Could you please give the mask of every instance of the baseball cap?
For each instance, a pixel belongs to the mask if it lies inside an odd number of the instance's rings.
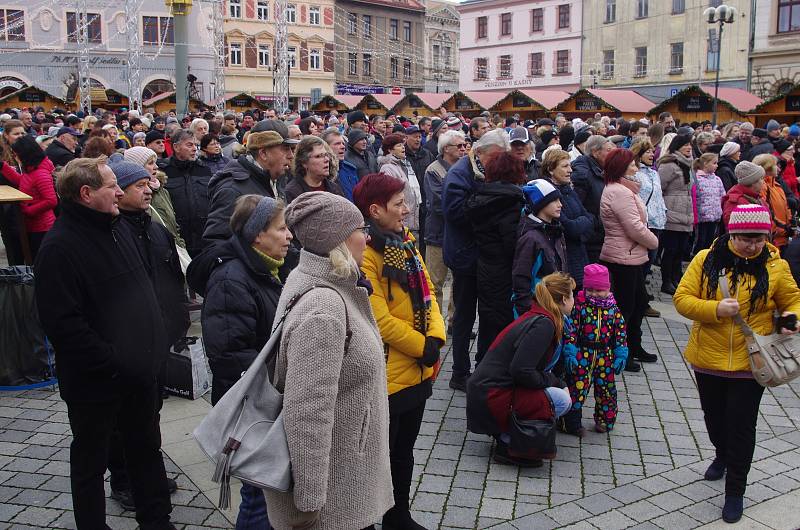
[[[510,143],[519,142],[527,144],[530,140],[528,130],[524,127],[519,126],[510,131]]]
[[[75,129],[71,127],[61,127],[57,132],[55,136],[58,137],[64,134],[70,134],[77,137],[81,135],[82,134]]]
[[[405,129],[405,134],[408,135],[416,134],[421,132],[418,126],[411,126],[406,128]]]

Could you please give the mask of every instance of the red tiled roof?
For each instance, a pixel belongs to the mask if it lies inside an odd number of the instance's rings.
[[[553,108],[563,101],[570,97],[570,93],[563,91],[535,89],[525,89],[519,91],[522,93],[549,110]]]
[[[654,106],[653,102],[642,96],[633,90],[611,89],[587,89],[588,92],[601,99],[622,112],[646,114]]]
[[[469,98],[479,106],[485,110],[493,106],[507,95],[501,92],[475,91],[462,92],[462,94]]]
[[[729,103],[736,109],[740,111],[745,112],[755,108],[763,102],[763,99],[743,89],[727,87],[719,87],[718,95],[720,100],[723,100]],[[714,86],[701,85],[700,88],[713,98]]]

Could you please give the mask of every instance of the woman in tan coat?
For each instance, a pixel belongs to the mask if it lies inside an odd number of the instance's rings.
[[[299,263],[287,279],[276,312],[281,315],[289,300],[311,288],[311,292],[302,297],[286,318],[275,369],[274,384],[284,394],[283,413],[292,469],[293,491],[288,493],[265,491],[271,525],[277,530],[302,529],[359,530],[372,527],[393,504],[389,451],[389,417],[383,344],[370,306],[368,286],[360,282],[360,267],[367,241],[362,213],[345,198],[327,192],[309,192],[301,195],[287,207],[286,218],[289,227],[303,246]]]

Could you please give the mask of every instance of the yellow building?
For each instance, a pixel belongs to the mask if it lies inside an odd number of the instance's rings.
[[[270,107],[274,98],[273,83],[273,66],[276,62],[275,39],[276,0],[225,0],[224,26],[226,46],[225,89],[226,94],[246,93]],[[334,94],[334,0],[311,0],[307,2],[288,2],[287,7],[289,59],[290,68],[289,89],[289,107],[298,110],[310,108],[312,90],[320,88],[321,94]]]
[[[709,6],[723,3],[722,1],[706,0],[583,0],[582,86],[602,88],[631,88],[654,101],[664,100],[690,85],[713,84],[716,72],[718,24],[709,24],[702,15]],[[748,66],[747,61],[751,0],[725,0],[725,4],[737,8],[738,14],[734,23],[725,25],[722,37],[720,69],[720,86],[746,88]]]

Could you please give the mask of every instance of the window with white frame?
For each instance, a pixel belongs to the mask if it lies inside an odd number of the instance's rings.
[[[529,53],[529,76],[531,77],[544,76],[544,54],[540,52]]]
[[[372,38],[372,17],[369,15],[362,15],[362,24],[363,28],[362,32],[364,38]]]
[[[636,5],[637,3],[636,16],[637,19],[646,18],[649,16],[649,0],[637,0]]]
[[[634,77],[643,77],[647,75],[647,47],[635,47],[635,66]]]
[[[412,42],[412,26],[411,22],[407,21],[403,21],[403,31],[404,41],[409,43]]]
[[[271,62],[271,49],[269,45],[259,44],[258,47],[258,67],[266,67],[270,66]]]
[[[612,23],[616,21],[616,0],[606,0],[605,12],[605,16],[604,23]]]
[[[13,41],[25,41],[25,33],[24,14],[22,10],[14,9],[0,9],[0,16],[2,19],[0,22],[0,40]]]
[[[409,59],[404,59],[403,70],[403,75],[404,79],[410,79],[412,75],[412,69],[411,60]]]
[[[231,43],[229,47],[230,53],[229,64],[235,66],[242,66],[242,43]]]
[[[371,70],[372,68],[372,54],[363,54],[363,61],[362,68],[364,77],[370,77],[372,74]]]
[[[357,14],[353,13],[347,13],[347,31],[349,35],[355,35],[357,32],[358,18]]]
[[[488,58],[475,58],[475,65],[474,80],[484,80],[488,79]]]
[[[286,15],[287,23],[293,24],[297,23],[296,22],[297,9],[295,4],[287,4]]]
[[[319,49],[311,49],[309,55],[309,68],[312,70],[317,70],[321,69],[321,53]]]
[[[229,3],[229,14],[230,18],[241,18],[241,0],[229,0],[228,5]]]
[[[268,0],[258,0],[256,10],[257,19],[260,20],[265,21],[269,19],[269,4]]]
[[[357,75],[357,69],[358,57],[356,53],[348,53],[348,75],[354,76]]]
[[[309,25],[320,25],[321,23],[320,6],[311,6],[309,9]]]
[[[398,78],[399,70],[399,63],[398,58],[394,57],[390,57],[390,76],[393,80]]]
[[[389,30],[389,38],[392,40],[397,40],[399,31],[399,21],[396,19],[390,19]]]
[[[558,50],[556,53],[556,74],[561,75],[570,73],[570,55],[569,50]]]
[[[677,43],[671,43],[670,47],[671,51],[670,58],[670,73],[674,74],[677,73],[681,73],[683,70],[684,48],[684,42],[679,42]]]
[[[611,49],[612,50],[603,50],[603,68],[602,79],[613,79],[615,70],[615,50]]]
[[[287,52],[288,50],[288,63],[290,68],[296,68],[297,60],[297,48],[294,46],[289,46]]]

